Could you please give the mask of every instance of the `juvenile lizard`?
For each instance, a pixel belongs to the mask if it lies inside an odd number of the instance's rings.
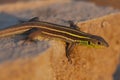
[[[47,22],[40,21],[39,22],[38,17],[36,17],[29,20],[30,21],[22,22],[22,23],[10,26],[9,27],[5,29],[1,29],[0,32],[0,37],[2,37],[18,34],[26,32],[30,30],[35,29],[33,32],[28,35],[27,40],[40,40],[42,35],[42,37],[44,37],[57,38],[62,40],[66,42],[67,43],[66,50],[66,57],[67,57],[69,61],[70,59],[70,54],[76,44],[84,45],[88,46],[99,47],[107,47],[109,46],[107,42],[101,37],[96,35],[94,35],[80,31],[76,25],[71,21],[69,22],[70,24],[70,28],[69,26],[65,26],[51,23]]]

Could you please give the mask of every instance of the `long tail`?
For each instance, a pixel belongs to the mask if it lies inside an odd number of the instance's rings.
[[[8,27],[10,28],[0,30],[0,38],[3,37],[14,35],[18,34],[23,33],[31,29],[32,28],[27,27],[29,28],[25,27],[27,28],[23,27],[15,27],[17,28],[13,27]]]

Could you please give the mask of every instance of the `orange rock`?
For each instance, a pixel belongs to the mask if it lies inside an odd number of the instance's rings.
[[[71,55],[72,61],[73,61],[72,64],[70,64],[65,56],[65,46],[64,42],[59,41],[55,41],[53,40],[49,42],[50,44],[49,48],[39,54],[37,51],[38,55],[30,57],[19,58],[9,61],[4,62],[0,64],[0,80],[112,80],[112,76],[116,70],[119,59],[120,51],[120,27],[120,13],[116,13],[118,14],[114,14],[99,18],[92,20],[87,21],[85,22],[79,23],[76,25],[80,26],[81,31],[83,31],[94,34],[102,36],[108,42],[110,46],[109,48],[95,49],[97,48],[91,48],[84,46],[76,46],[74,50]],[[37,53],[35,52],[34,52],[35,54]]]

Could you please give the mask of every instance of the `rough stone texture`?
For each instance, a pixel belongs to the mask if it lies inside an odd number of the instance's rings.
[[[118,12],[118,10],[108,7],[102,7],[95,5],[92,3],[81,1],[65,1],[67,2],[61,1],[62,0],[58,1],[49,0],[50,2],[44,1],[40,2],[38,1],[34,2],[10,4],[2,5],[0,7],[0,27],[2,28],[18,23],[19,18],[20,19],[26,19],[30,18],[34,16],[39,16],[41,21],[42,20],[43,20],[60,24],[67,25],[69,25],[62,20],[72,20],[75,22],[80,22],[76,24],[82,29],[80,30],[90,33],[102,36],[110,45],[110,47],[108,48],[97,49],[84,46],[76,46],[74,50],[71,55],[72,60],[72,64],[70,64],[65,56],[65,43],[61,41],[57,40],[57,41],[53,40],[49,41],[41,41],[36,44],[32,43],[27,45],[21,45],[22,43],[22,39],[25,37],[23,35],[19,35],[11,37],[8,37],[0,39],[0,71],[1,75],[0,76],[0,80],[112,80],[114,77],[114,80],[119,80],[120,71],[119,70],[119,66],[117,67],[119,61],[120,53],[120,26],[119,28],[120,22],[120,13],[110,15],[107,14]],[[33,5],[34,4],[31,9],[29,9],[31,5]],[[102,17],[100,16],[105,16],[103,15],[107,15],[109,16]],[[90,21],[85,21],[88,20]]]
[[[93,54],[95,55],[90,57],[97,60],[94,60],[94,67],[96,70],[95,69],[95,73],[97,76],[96,72],[98,72],[99,73],[97,79],[95,79],[95,80],[99,79],[97,80],[111,80],[109,79],[111,74],[109,73],[113,71],[113,74],[115,69],[116,69],[115,63],[116,65],[119,61],[120,55],[120,45],[119,41],[120,42],[119,38],[120,38],[118,35],[120,35],[120,26],[119,28],[120,22],[120,13],[117,14],[114,14],[100,18],[89,21],[88,21],[82,23],[78,23],[79,26],[82,26],[81,29],[82,30],[86,32],[99,35],[103,37],[107,40],[110,45],[110,47],[106,49],[102,50],[103,49],[97,51],[97,49],[95,50],[94,49]],[[96,51],[95,53],[97,54],[94,54],[94,51],[95,51]],[[89,53],[92,52],[91,50]],[[113,32],[115,33],[110,33]],[[105,77],[100,77],[103,76]],[[91,67],[93,67],[92,65]]]

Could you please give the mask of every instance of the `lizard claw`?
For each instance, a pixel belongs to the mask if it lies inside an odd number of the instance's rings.
[[[72,61],[70,57],[71,56],[67,57],[68,61],[68,63],[69,61],[71,65],[72,63]]]

